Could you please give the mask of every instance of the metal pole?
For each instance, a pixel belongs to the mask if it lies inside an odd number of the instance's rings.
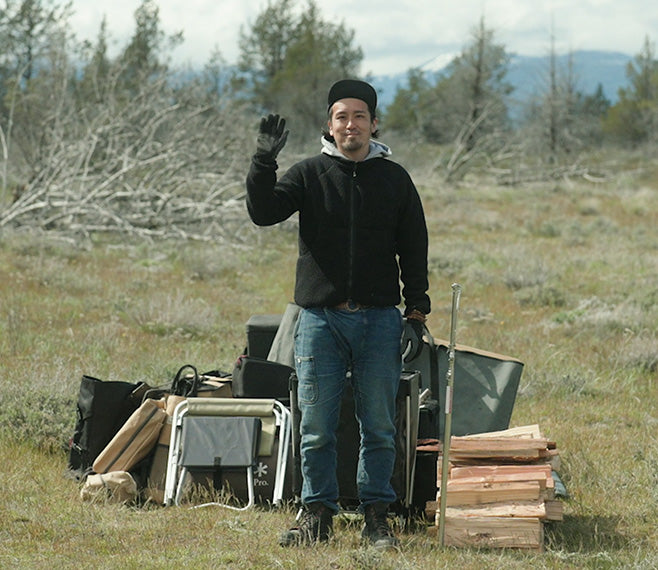
[[[442,548],[444,546],[445,532],[445,518],[447,502],[447,484],[449,465],[449,455],[451,435],[452,405],[456,338],[457,316],[462,288],[458,283],[452,283],[452,299],[451,316],[450,337],[448,351],[448,369],[446,375],[446,388],[444,410],[445,416],[442,453],[440,493],[439,532],[439,543]]]

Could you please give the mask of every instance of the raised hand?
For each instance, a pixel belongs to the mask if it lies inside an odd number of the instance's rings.
[[[269,114],[268,116],[261,119],[257,141],[256,155],[269,162],[275,161],[279,153],[286,143],[289,131],[285,129],[286,121],[277,114]]]

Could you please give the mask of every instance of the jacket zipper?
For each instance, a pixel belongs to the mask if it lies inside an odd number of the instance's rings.
[[[348,301],[353,301],[354,271],[354,266],[356,258],[356,227],[357,195],[357,164],[355,161],[352,176],[352,180],[350,200],[349,219],[349,233],[348,274],[347,290],[348,296]]]

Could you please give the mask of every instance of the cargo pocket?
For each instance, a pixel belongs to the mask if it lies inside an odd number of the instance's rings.
[[[298,386],[297,390],[298,400],[300,404],[312,405],[318,401],[318,385],[314,359],[312,356],[304,357],[299,355],[296,359],[296,368],[298,379]]]

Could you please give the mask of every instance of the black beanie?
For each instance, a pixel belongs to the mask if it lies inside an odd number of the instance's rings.
[[[328,112],[335,102],[341,99],[348,98],[355,98],[364,101],[368,106],[371,116],[374,117],[376,113],[377,101],[377,95],[375,89],[369,84],[360,80],[348,79],[344,79],[338,81],[331,86],[328,96]]]

